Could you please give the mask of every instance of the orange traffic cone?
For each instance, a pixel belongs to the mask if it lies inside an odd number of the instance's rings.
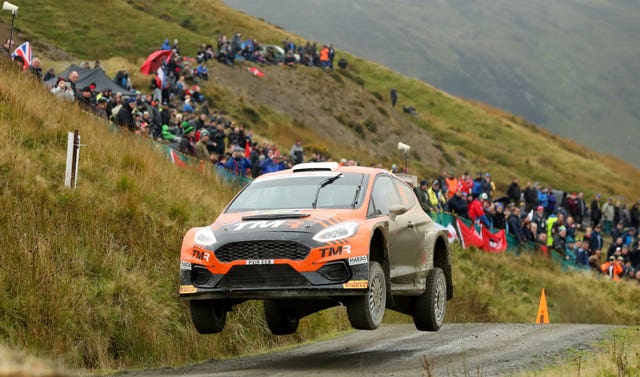
[[[540,323],[546,324],[550,323],[549,319],[547,306],[544,288],[543,288],[541,293],[540,302],[536,319],[536,324],[542,324]]]

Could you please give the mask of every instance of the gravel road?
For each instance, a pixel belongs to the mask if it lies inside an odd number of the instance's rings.
[[[212,360],[203,364],[172,369],[168,368],[133,372],[120,372],[118,376],[142,377],[155,376],[173,377],[240,376],[428,376],[424,363],[428,363],[433,376],[499,376],[510,375],[520,370],[536,369],[570,349],[589,349],[594,342],[605,337],[607,332],[617,327],[606,325],[562,324],[535,325],[531,324],[447,324],[438,332],[433,333],[416,331],[414,325],[384,325],[376,331],[357,331],[338,338],[280,352],[221,361]]]

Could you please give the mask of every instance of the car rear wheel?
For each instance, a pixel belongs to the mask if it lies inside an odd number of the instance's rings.
[[[352,326],[357,329],[370,330],[378,328],[381,323],[384,316],[386,301],[386,284],[385,275],[380,264],[374,261],[370,261],[369,270],[368,290],[367,294],[354,298],[347,303],[347,309],[348,317]]]
[[[199,334],[209,334],[218,333],[222,331],[225,325],[227,311],[220,303],[213,300],[190,300],[190,312],[192,321]]]
[[[414,308],[413,317],[416,328],[421,331],[435,331],[439,330],[443,323],[445,318],[447,301],[447,289],[445,276],[442,269],[436,267],[431,270],[427,276],[425,292],[414,299]]]
[[[286,335],[295,333],[299,324],[299,318],[291,314],[291,313],[281,302],[274,300],[264,300],[263,305],[266,320],[269,328],[274,335]]]

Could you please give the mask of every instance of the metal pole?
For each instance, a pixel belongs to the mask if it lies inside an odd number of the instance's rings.
[[[73,151],[72,155],[71,176],[71,181],[70,186],[71,188],[75,188],[76,184],[76,170],[77,160],[79,145],[78,134],[78,130],[74,130],[73,137]]]
[[[12,53],[11,50],[13,42],[12,36],[13,34],[14,24],[16,13],[15,11],[12,11],[12,21],[10,30],[9,47],[10,52],[9,50],[10,55]]]

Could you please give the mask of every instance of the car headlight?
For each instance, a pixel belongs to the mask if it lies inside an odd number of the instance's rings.
[[[312,239],[319,242],[326,242],[338,240],[350,237],[356,233],[358,229],[358,222],[343,222],[330,226],[319,232]]]
[[[213,231],[210,227],[205,227],[199,229],[196,233],[194,238],[194,242],[200,245],[205,246],[209,246],[215,244],[217,241]]]

